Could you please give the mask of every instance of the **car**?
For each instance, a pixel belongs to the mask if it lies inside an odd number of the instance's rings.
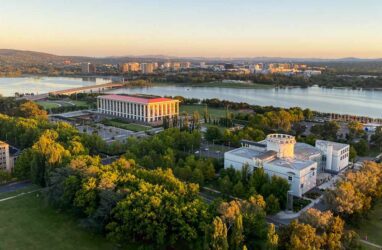
[[[220,151],[215,151],[216,154],[220,154]]]
[[[210,149],[206,147],[205,149],[204,147],[204,151],[208,151]]]
[[[201,152],[199,151],[195,151],[195,154],[199,154]]]

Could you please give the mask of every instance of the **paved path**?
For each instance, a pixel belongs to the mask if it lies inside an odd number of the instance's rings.
[[[31,182],[29,181],[20,181],[18,182],[13,182],[8,184],[2,185],[0,187],[0,193],[4,193],[16,191],[20,189],[24,188],[31,185]]]
[[[25,192],[12,196],[1,199],[0,198],[0,202],[2,202],[12,199],[28,194],[40,191],[43,189],[41,188],[39,189],[27,192]]]
[[[360,240],[361,242],[370,246],[374,247],[378,249],[382,249],[382,246],[368,241],[361,239]]]

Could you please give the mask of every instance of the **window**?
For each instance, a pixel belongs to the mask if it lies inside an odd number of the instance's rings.
[[[300,185],[301,189],[303,188],[304,184],[303,183]]]
[[[291,181],[292,181],[292,176],[288,176],[288,180]]]

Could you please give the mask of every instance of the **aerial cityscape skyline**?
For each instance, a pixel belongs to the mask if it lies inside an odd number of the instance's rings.
[[[233,3],[232,1],[194,1],[190,2],[180,1],[94,1],[83,0],[74,2],[62,1],[21,0],[16,2],[2,2],[2,9],[0,33],[7,34],[0,40],[0,48],[5,48],[42,51],[59,55],[106,56],[147,55],[188,56],[221,57],[253,57],[268,56],[273,57],[332,58],[351,57],[374,58],[382,57],[382,34],[375,32],[382,21],[381,15],[382,3],[374,0],[362,1],[322,1],[318,2],[294,1],[290,2],[274,1],[242,1]]]
[[[382,32],[382,0],[192,0],[7,0],[0,5],[0,250],[96,249],[269,250],[344,250],[382,249]]]

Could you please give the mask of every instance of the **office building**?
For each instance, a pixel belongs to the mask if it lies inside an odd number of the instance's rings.
[[[163,118],[167,117],[171,119],[177,117],[179,114],[179,101],[175,99],[165,98],[156,96],[142,95],[117,95],[114,94],[110,95],[106,95],[97,97],[97,102],[98,112],[105,115],[118,117],[139,122],[153,124],[159,124],[163,123]]]
[[[139,63],[133,62],[131,63],[126,63],[122,64],[121,70],[123,73],[132,72],[137,72],[141,70],[140,65]]]
[[[275,175],[285,179],[291,184],[291,193],[296,196],[300,196],[316,186],[316,179],[318,163],[315,159],[320,157],[320,152],[313,147],[308,150],[302,150],[301,145],[296,147],[296,142],[293,136],[281,134],[271,134],[267,136],[266,140],[260,142],[242,141],[242,147],[229,151],[224,154],[224,168],[234,167],[237,170],[241,170],[244,164],[248,164],[251,171],[257,168],[263,167],[266,173],[271,176]]]
[[[315,144],[316,148],[320,149],[323,157],[322,158],[322,168],[327,171],[334,172],[339,172],[345,168],[349,165],[349,153],[350,147],[348,144],[344,144],[335,142],[321,140],[317,140]]]
[[[181,62],[180,64],[180,68],[185,69],[187,69],[191,67],[191,63],[189,62]]]
[[[181,66],[181,63],[177,62],[173,62],[171,65],[172,70],[176,71],[180,70]]]
[[[81,66],[81,70],[83,74],[87,74],[94,73],[96,72],[96,68],[95,65],[88,62],[86,63],[82,63]]]
[[[153,63],[142,63],[141,65],[141,69],[143,74],[150,74],[154,72],[154,69],[155,67]]]

